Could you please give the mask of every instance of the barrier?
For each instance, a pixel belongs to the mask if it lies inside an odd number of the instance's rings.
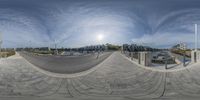
[[[191,59],[192,63],[195,63],[200,61],[200,51],[192,51],[191,54]]]
[[[151,52],[139,52],[139,59],[138,63],[145,66],[150,66],[151,65],[152,55],[151,57]]]

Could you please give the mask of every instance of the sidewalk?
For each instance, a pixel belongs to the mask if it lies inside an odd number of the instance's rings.
[[[167,67],[169,69],[165,69],[165,64],[158,64],[152,63],[152,65],[151,66],[147,66],[139,65],[145,67],[145,68],[149,68],[159,70],[169,70],[167,71],[178,69],[184,68],[188,66],[192,65],[192,64],[189,60],[187,63],[186,61],[186,66],[184,67],[183,64],[184,63],[176,64],[168,64]],[[121,54],[125,56],[123,57],[125,57],[131,61],[134,62],[134,63],[140,65],[138,63],[138,59],[133,58],[132,61],[131,58],[132,57],[129,57],[125,54]]]

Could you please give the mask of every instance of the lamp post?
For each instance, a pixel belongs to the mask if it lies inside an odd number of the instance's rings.
[[[55,41],[55,55],[58,55],[57,42],[55,39],[54,43]]]
[[[97,57],[96,57],[98,60],[101,50],[100,52],[101,47],[100,43],[101,44],[104,37],[104,35],[103,34],[99,34],[97,37],[97,41],[99,42],[99,45],[96,46],[97,52]]]
[[[196,63],[198,59],[197,60],[198,56],[197,58],[198,54],[198,26],[199,25],[195,24],[195,42],[194,40],[195,44],[195,48],[193,52],[192,53],[192,62]]]
[[[195,24],[195,51],[197,51],[198,45],[198,26],[199,25]]]
[[[1,54],[1,49],[2,41],[0,39],[0,52]]]
[[[168,61],[167,56],[167,52],[165,55],[165,69],[169,69],[167,67],[168,62],[167,59]]]
[[[1,57],[1,47],[3,42],[2,37],[2,33],[0,31],[0,59]]]
[[[185,62],[186,64],[186,44],[182,44],[183,46],[183,64],[184,68],[186,66]]]

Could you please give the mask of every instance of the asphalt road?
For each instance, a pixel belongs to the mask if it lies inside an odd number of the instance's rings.
[[[26,52],[19,52],[19,54],[31,63],[36,66],[47,71],[54,72],[54,73],[69,74],[76,73],[80,72],[85,71],[95,66],[103,61],[113,53],[111,52],[104,52],[102,55],[101,53],[98,59],[97,58],[97,54],[93,54],[82,56],[49,56],[45,56],[39,55],[41,56],[36,55]]]

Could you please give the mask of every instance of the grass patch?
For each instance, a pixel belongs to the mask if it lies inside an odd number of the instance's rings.
[[[0,57],[3,57],[4,58],[12,56],[16,54],[15,51],[3,51],[5,52],[0,52]]]
[[[176,54],[182,55],[183,57],[184,53],[186,57],[191,57],[191,50],[172,50],[170,51]]]

